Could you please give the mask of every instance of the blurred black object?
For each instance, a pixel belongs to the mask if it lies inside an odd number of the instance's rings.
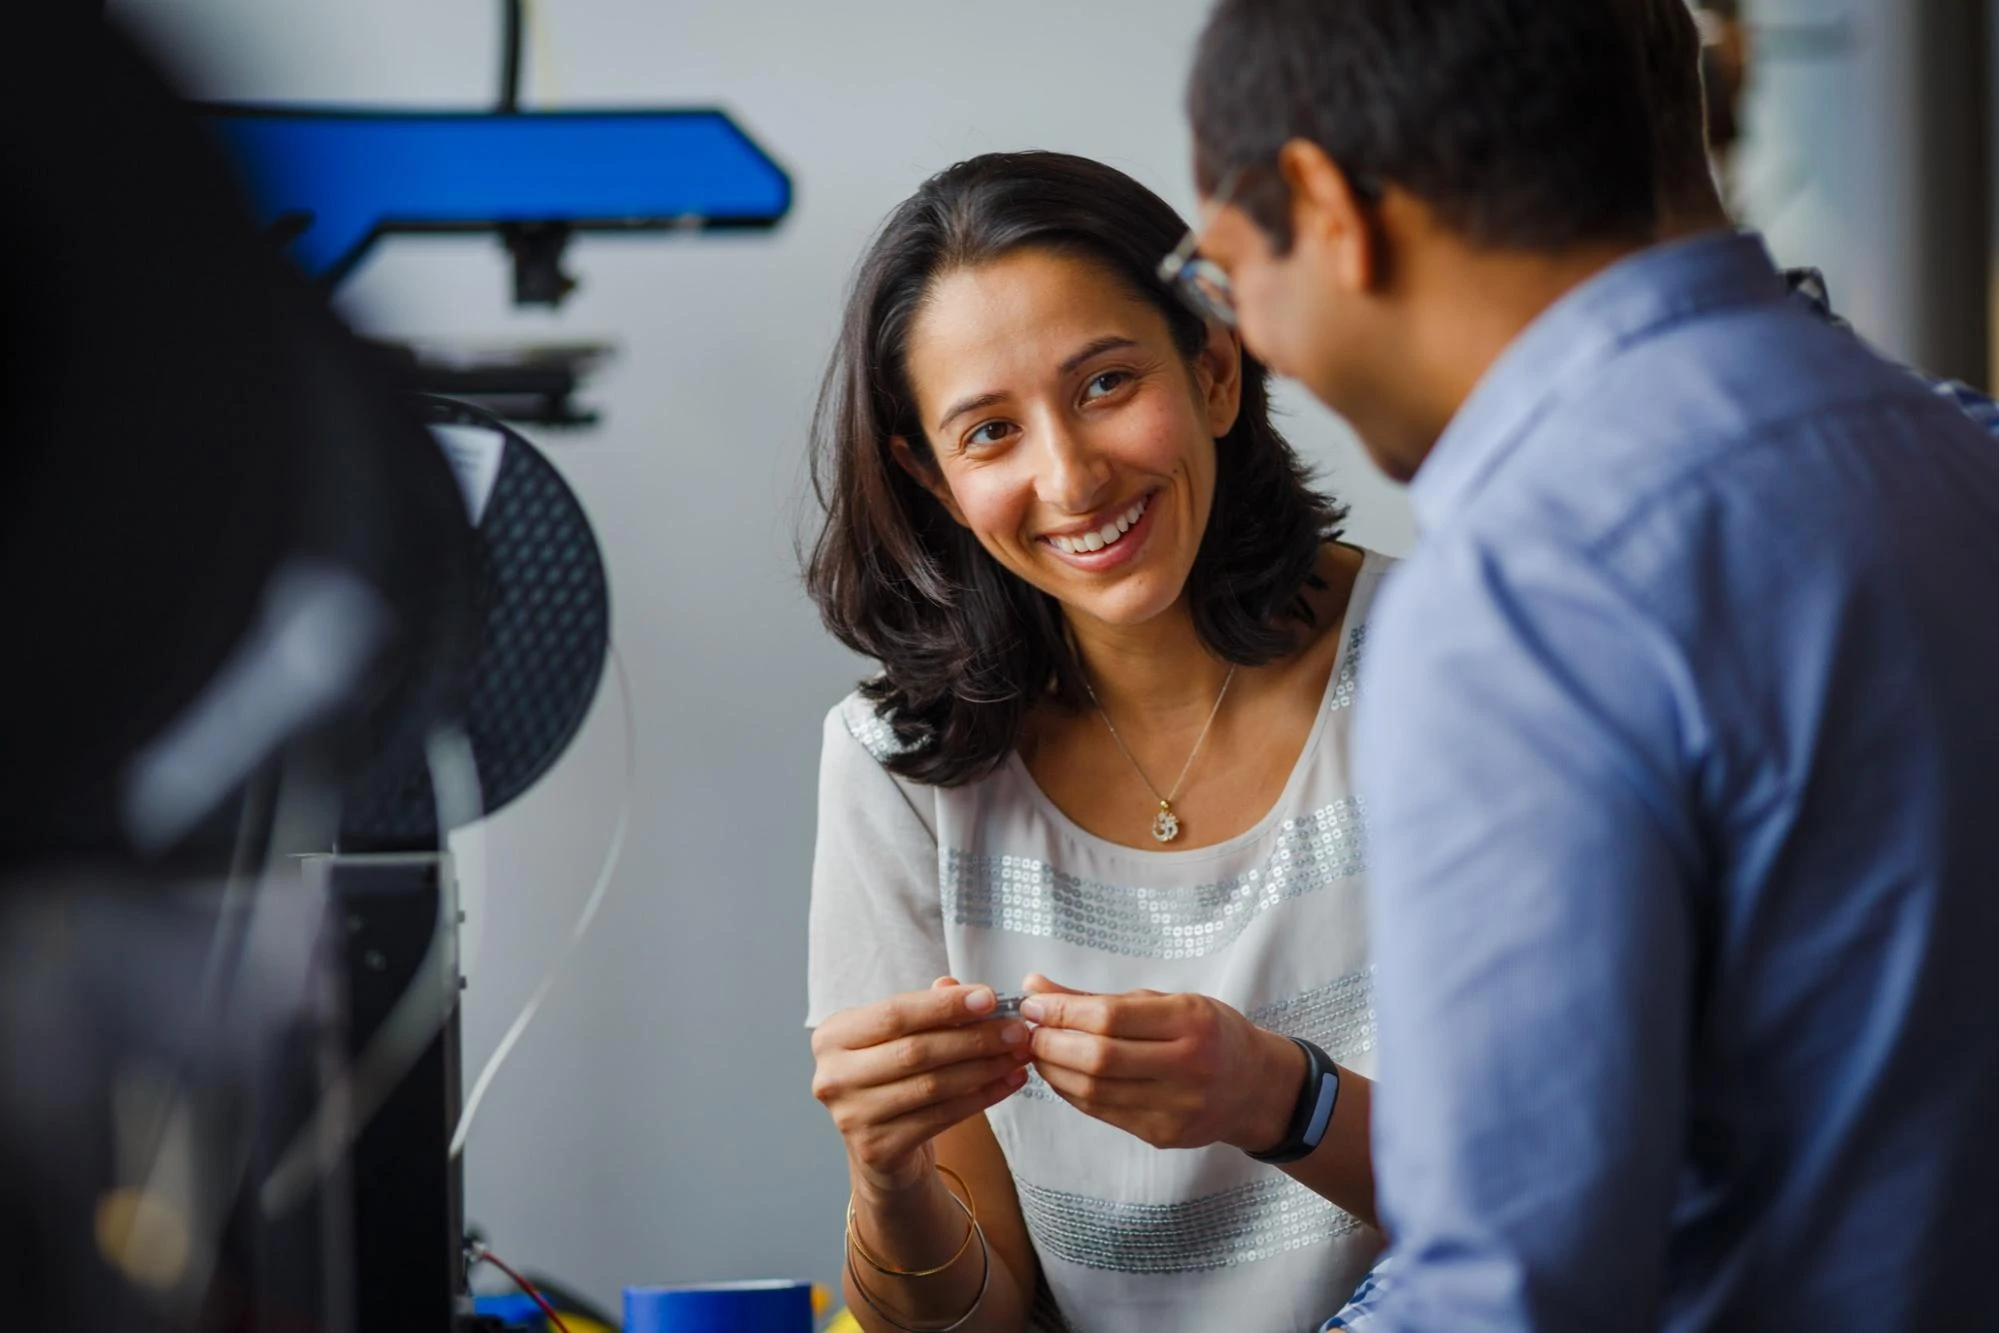
[[[513,298],[515,305],[557,307],[579,286],[578,280],[563,267],[563,258],[573,230],[562,222],[507,223],[500,228],[501,236],[514,264]]]
[[[216,880],[99,868],[0,875],[0,1169],[8,1203],[0,1212],[0,1278],[6,1283],[9,1327],[131,1332],[352,1329],[353,1269],[344,1173],[334,1173],[303,1206],[276,1220],[259,1215],[254,1187],[318,1104],[338,1054],[337,935],[307,894],[239,896]]]
[[[7,592],[0,670],[0,1082],[0,1278],[21,1327],[192,1333],[355,1328],[351,1227],[339,1171],[316,1173],[300,1206],[273,1210],[258,1189],[340,1084],[344,1045],[367,1035],[341,1022],[343,953],[290,857],[335,846],[345,791],[375,757],[410,746],[458,714],[477,640],[477,549],[458,484],[405,392],[260,235],[185,108],[128,42],[91,14],[59,6],[10,15],[8,76],[0,82],[0,331],[0,570]],[[418,998],[433,1009],[455,1000],[455,976]]]
[[[384,342],[376,345],[399,363],[402,378],[420,391],[469,403],[507,421],[557,428],[584,427],[598,424],[598,413],[573,401],[583,382],[613,354],[615,348],[604,343],[574,342],[453,348],[440,345]]]
[[[194,869],[224,866],[237,843],[240,795],[290,747],[308,747],[334,776],[447,713],[474,646],[473,551],[460,494],[397,387],[253,227],[226,170],[171,92],[124,39],[91,15],[33,6],[9,37],[15,59],[0,87],[0,170],[8,184],[0,221],[0,412],[0,573],[6,578],[8,651],[0,656],[0,866],[163,853]],[[205,697],[272,611],[284,570],[328,573],[343,590],[364,589],[381,638],[340,680],[318,680],[320,705],[303,713],[230,711],[231,700]],[[234,741],[233,772],[177,773],[224,789],[195,829],[135,831],[130,806],[135,760],[207,711],[208,732]]]
[[[9,30],[17,65],[0,84],[0,330],[0,568],[8,593],[0,675],[0,1090],[0,1279],[23,1326],[172,1333],[445,1330],[463,1287],[458,1178],[447,1148],[458,1110],[455,921],[442,829],[496,809],[535,783],[577,732],[601,679],[609,639],[606,576],[588,521],[559,474],[528,442],[476,407],[414,396],[386,356],[351,337],[257,227],[186,109],[125,40],[91,14],[35,11]],[[439,438],[471,469],[455,477]]]

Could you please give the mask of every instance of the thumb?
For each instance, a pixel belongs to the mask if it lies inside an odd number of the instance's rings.
[[[940,977],[932,982],[931,989],[945,989],[961,985],[953,976],[946,975]]]
[[[1023,979],[1022,990],[1029,994],[1048,994],[1087,995],[1095,993],[1066,987],[1039,973],[1030,973]]]

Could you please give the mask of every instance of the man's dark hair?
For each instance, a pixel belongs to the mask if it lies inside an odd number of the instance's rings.
[[[1703,40],[1686,0],[1632,0],[1645,90],[1653,128],[1656,203],[1662,218],[1704,214],[1720,207],[1708,152],[1707,115],[1701,69]]]
[[[1199,41],[1188,93],[1198,183],[1207,194],[1232,172],[1244,172],[1240,201],[1281,249],[1290,244],[1289,199],[1273,175],[1278,150],[1292,138],[1313,141],[1362,189],[1397,185],[1422,200],[1451,228],[1476,245],[1552,252],[1590,241],[1649,239],[1655,227],[1651,138],[1628,17],[1606,0],[1220,0]]]
[[[888,218],[858,268],[814,423],[813,482],[826,518],[807,559],[807,586],[828,628],[845,645],[881,663],[882,673],[861,687],[903,747],[887,766],[905,777],[945,787],[990,773],[1017,745],[1028,711],[1044,700],[1081,709],[1088,695],[1058,601],[1006,570],[893,458],[890,440],[899,436],[926,466],[934,464],[906,372],[907,339],[916,315],[937,281],[954,271],[1035,249],[1086,259],[1163,315],[1180,354],[1190,362],[1206,344],[1209,328],[1157,280],[1154,268],[1185,234],[1185,223],[1154,193],[1113,167],[1063,153],[1029,152],[979,156],[932,177]],[[1312,488],[1302,464],[1270,419],[1265,368],[1245,354],[1239,412],[1233,428],[1218,442],[1213,506],[1185,591],[1199,638],[1220,658],[1243,665],[1263,664],[1293,651],[1313,617],[1306,599],[1323,543],[1335,536],[1345,510]]]

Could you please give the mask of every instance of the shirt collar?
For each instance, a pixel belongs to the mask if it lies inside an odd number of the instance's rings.
[[[1420,527],[1433,532],[1450,524],[1469,505],[1479,487],[1562,394],[1622,349],[1688,317],[1729,306],[1784,298],[1786,289],[1759,235],[1725,231],[1657,246],[1620,261],[1566,294],[1525,328],[1485,373],[1421,465],[1409,488]]]

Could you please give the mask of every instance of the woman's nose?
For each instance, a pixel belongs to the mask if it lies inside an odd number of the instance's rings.
[[[1112,478],[1112,471],[1107,460],[1084,444],[1074,432],[1060,424],[1043,431],[1046,446],[1037,489],[1043,502],[1066,513],[1082,515],[1092,512],[1106,502]]]

